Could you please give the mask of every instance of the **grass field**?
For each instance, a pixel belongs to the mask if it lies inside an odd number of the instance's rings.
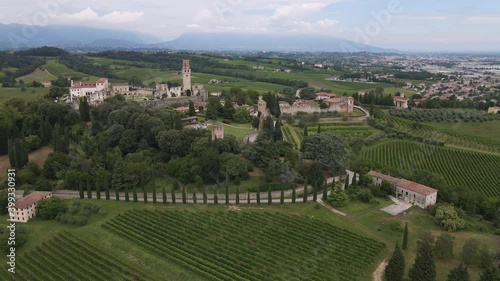
[[[425,123],[426,124],[439,129],[446,130],[455,131],[459,133],[464,133],[470,135],[497,140],[500,140],[500,120],[494,120],[492,121],[476,123],[466,123],[462,122],[456,123],[449,123],[443,122],[439,123],[435,122]]]
[[[58,77],[65,78],[72,77],[70,78],[78,77],[82,78],[84,80],[97,80],[100,78],[93,76],[84,73],[78,72],[72,69],[71,69],[64,65],[59,63],[57,60],[53,59],[54,60],[47,60],[47,63],[42,67],[45,69],[51,74],[56,76]]]
[[[224,131],[225,135],[231,135],[235,136],[238,140],[243,140],[244,136],[248,133],[254,131],[254,130],[251,125],[252,124],[236,124],[238,123],[226,124],[222,123],[224,127]]]
[[[479,192],[489,197],[500,196],[500,175],[497,168],[500,167],[500,156],[490,154],[473,152],[460,149],[433,146],[415,142],[398,140],[391,140],[369,147],[365,147],[361,153],[362,157],[378,163],[384,167],[395,169],[402,171],[411,172],[417,169],[421,169],[441,174],[451,187],[462,187]]]
[[[30,83],[34,81],[41,82],[46,82],[54,80],[57,80],[57,77],[46,71],[39,68],[38,67],[35,71],[27,75],[20,77],[16,78],[17,81],[23,80],[26,83]]]
[[[0,103],[4,103],[9,100],[13,98],[20,98],[26,101],[26,102],[30,102],[36,100],[41,97],[49,93],[49,88],[26,88],[26,91],[23,92],[20,88],[0,88]]]
[[[43,147],[39,149],[30,153],[29,154],[29,161],[37,164],[41,167],[47,158],[49,154],[53,152],[53,149],[50,147]],[[10,166],[8,155],[4,155],[0,156],[0,171],[6,171]],[[1,180],[6,177],[6,173],[1,173],[0,176],[0,180]]]

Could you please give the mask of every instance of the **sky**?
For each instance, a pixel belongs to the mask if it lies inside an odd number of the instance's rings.
[[[88,0],[84,1],[66,0],[20,0],[12,1],[2,0],[0,12],[0,23],[14,23],[44,25],[59,24],[76,25],[147,32],[163,40],[171,40],[186,32],[286,33],[298,34],[311,33],[342,38],[380,47],[411,51],[500,51],[500,1],[496,0],[322,0],[315,1],[301,0],[188,0],[181,1],[159,0],[124,1],[120,0]]]

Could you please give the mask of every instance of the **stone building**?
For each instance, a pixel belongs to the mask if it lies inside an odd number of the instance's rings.
[[[219,139],[224,139],[224,126],[222,125],[216,125],[218,126],[213,126],[211,127],[212,133],[212,140]]]
[[[182,72],[183,78],[183,90],[184,94],[186,94],[188,90],[192,92],[191,78],[191,74],[190,61],[188,60],[183,60]]]
[[[300,112],[309,113],[327,113],[331,112],[348,113],[352,113],[354,109],[354,99],[351,97],[345,97],[336,97],[324,99],[323,102],[326,106],[325,108],[321,108],[319,103],[315,101],[311,100],[297,100],[291,105],[287,102],[283,102],[283,101],[279,103],[281,113],[284,114],[295,115]]]
[[[14,208],[14,212],[10,213],[10,221],[15,222],[26,222],[30,219],[36,216],[36,209],[37,203],[41,200],[52,197],[52,192],[46,192],[36,191],[16,201]]]
[[[389,182],[394,188],[396,197],[399,199],[411,204],[417,205],[419,207],[425,209],[436,204],[438,190],[432,188],[421,184],[404,179],[397,178],[374,171],[371,171],[367,174],[372,177],[373,181],[376,186],[380,186],[383,181]]]

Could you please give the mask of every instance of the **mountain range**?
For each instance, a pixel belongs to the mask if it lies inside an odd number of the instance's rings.
[[[250,34],[228,33],[186,33],[171,41],[164,42],[158,37],[145,33],[117,30],[102,29],[80,26],[51,25],[47,26],[30,26],[18,24],[0,24],[0,50],[23,49],[45,46],[51,46],[68,49],[164,49],[193,51],[197,50],[210,51],[267,51],[300,52],[373,52],[379,53],[388,52],[397,52],[397,50],[380,48],[335,37],[312,34],[295,34],[291,35],[277,34]]]

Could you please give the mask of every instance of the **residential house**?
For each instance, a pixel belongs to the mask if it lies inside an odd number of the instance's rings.
[[[14,208],[14,212],[9,214],[10,216],[10,221],[15,222],[26,222],[30,219],[36,216],[36,207],[38,202],[44,199],[52,197],[52,192],[35,191],[24,197],[16,201]]]

